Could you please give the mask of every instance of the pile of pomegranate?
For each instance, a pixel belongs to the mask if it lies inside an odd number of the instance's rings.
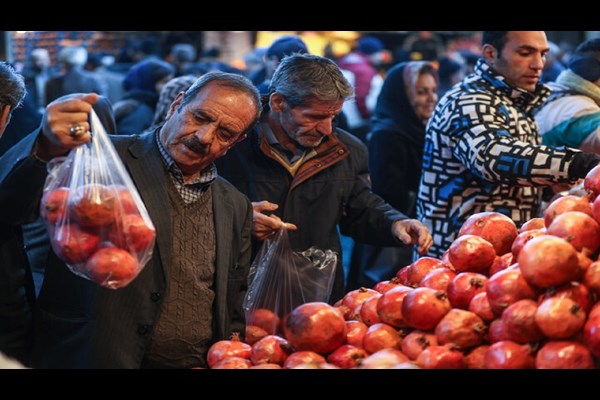
[[[116,185],[86,184],[72,190],[67,187],[59,187],[44,193],[41,203],[41,215],[48,229],[53,250],[69,267],[76,274],[89,279],[103,286],[113,289],[124,287],[136,277],[151,253],[155,238],[155,231],[149,218],[143,216],[131,192],[124,186]]]
[[[215,343],[209,350],[208,363],[211,368],[334,368],[519,369],[528,368],[551,369],[588,369],[600,366],[600,264],[598,257],[600,244],[600,166],[590,171],[583,184],[588,194],[582,197],[566,195],[552,202],[545,211],[543,218],[533,218],[518,229],[510,218],[495,212],[485,212],[471,216],[463,225],[457,238],[441,258],[422,257],[399,271],[394,279],[377,283],[373,289],[363,288],[349,292],[333,306],[323,303],[305,303],[281,319],[269,310],[255,310],[248,316],[245,343],[236,338]]]

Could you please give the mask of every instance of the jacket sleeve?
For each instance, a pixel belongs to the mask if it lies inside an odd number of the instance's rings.
[[[394,221],[408,218],[404,214],[393,208],[380,197],[372,192],[369,177],[367,148],[364,144],[360,143],[352,147],[350,157],[354,175],[350,194],[344,206],[344,215],[340,222],[340,229],[343,235],[349,236],[358,241],[373,245],[396,246],[402,243],[392,235],[391,226]]]
[[[24,138],[0,157],[0,222],[10,224],[21,224],[34,221],[39,213],[39,206],[47,173],[45,163],[35,158],[31,153],[39,134],[38,129]]]
[[[509,116],[510,111],[500,103],[495,104],[486,97],[479,94],[466,94],[457,100],[455,109],[452,117],[454,121],[448,133],[450,140],[454,141],[453,155],[477,176],[489,181],[503,184],[523,186],[547,186],[557,183],[573,183],[574,179],[570,178],[569,169],[578,151],[570,148],[557,148],[526,142],[512,136],[510,124],[520,123]],[[532,141],[537,141],[537,131],[530,135]]]
[[[407,201],[407,188],[405,182],[407,182],[407,173],[416,171],[416,166],[408,166],[408,157],[406,148],[396,135],[391,132],[383,131],[378,131],[372,135],[368,145],[369,151],[369,163],[372,191],[380,196],[392,206],[397,209],[402,210],[406,210],[408,206]]]
[[[240,251],[237,257],[237,265],[244,271],[243,276],[247,278],[250,265],[252,249],[252,207],[250,201],[246,199],[247,207],[243,229],[241,235],[241,242],[239,246]],[[243,304],[248,288],[248,282],[246,278],[243,283],[239,285],[238,292],[229,294],[235,299],[231,312],[231,332],[239,332],[242,339],[245,335],[245,312],[243,308]]]

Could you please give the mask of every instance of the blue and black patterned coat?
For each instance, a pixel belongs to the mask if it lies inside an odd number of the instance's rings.
[[[417,218],[427,225],[432,232],[434,243],[430,250],[430,255],[439,257],[451,244],[464,221],[472,214],[488,211],[496,211],[508,216],[519,226],[524,222],[539,215],[540,188],[558,183],[573,182],[568,172],[577,150],[564,148],[560,149],[540,145],[538,129],[532,116],[532,110],[542,104],[551,92],[541,82],[533,93],[511,86],[481,59],[476,66],[475,72],[450,90],[438,103],[427,127],[420,185],[417,206]]]

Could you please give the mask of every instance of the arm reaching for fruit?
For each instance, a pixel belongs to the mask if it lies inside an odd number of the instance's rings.
[[[279,230],[283,228],[290,230],[297,230],[297,226],[293,224],[283,222],[277,215],[267,215],[262,212],[265,211],[273,211],[277,209],[279,205],[264,200],[264,201],[252,203],[253,209],[253,236],[258,240],[263,240],[275,234]]]
[[[433,243],[432,237],[427,227],[421,222],[415,219],[397,220],[392,226],[392,232],[399,240],[408,245],[413,244],[417,244],[418,248],[417,250],[420,255],[426,254]]]

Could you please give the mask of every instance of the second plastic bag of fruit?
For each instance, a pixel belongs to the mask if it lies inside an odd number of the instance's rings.
[[[66,157],[52,160],[48,165],[49,174],[45,184],[40,210],[47,227],[54,252],[64,261],[73,273],[111,289],[121,288],[129,284],[140,272],[151,257],[155,239],[155,229],[140,196],[99,119],[92,109],[90,116],[91,141],[72,150]]]

